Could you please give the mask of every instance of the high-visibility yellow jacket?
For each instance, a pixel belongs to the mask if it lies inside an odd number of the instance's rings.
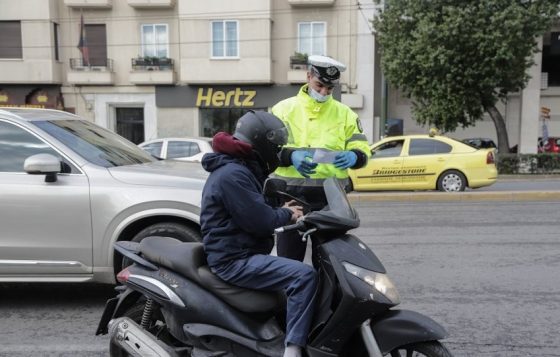
[[[271,112],[282,120],[289,130],[289,139],[281,154],[281,166],[275,171],[275,175],[296,180],[288,180],[288,184],[297,185],[299,181],[304,186],[320,186],[325,178],[334,177],[341,179],[348,179],[347,170],[338,169],[331,163],[319,163],[315,170],[317,172],[306,179],[300,174],[291,163],[290,156],[294,150],[307,150],[313,153],[317,149],[326,149],[332,151],[354,151],[358,157],[357,164],[352,168],[359,168],[365,166],[370,155],[370,151],[366,136],[362,133],[357,114],[347,106],[330,97],[326,102],[319,103],[307,94],[307,84],[300,88],[299,92],[296,96],[285,99],[272,107]]]

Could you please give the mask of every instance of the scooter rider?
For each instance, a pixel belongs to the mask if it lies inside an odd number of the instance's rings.
[[[303,85],[296,96],[281,101],[271,108],[271,112],[282,120],[290,130],[289,143],[281,151],[281,163],[273,175],[286,181],[288,185],[288,193],[309,203],[312,210],[320,210],[327,204],[322,185],[326,178],[336,177],[345,188],[349,186],[347,169],[356,169],[364,167],[367,163],[370,151],[366,136],[363,133],[357,114],[347,106],[332,98],[332,93],[340,77],[340,73],[346,69],[345,65],[329,57],[313,55],[308,58],[309,68],[307,74],[307,84]],[[278,255],[303,261],[307,244],[299,238],[297,232],[286,232],[278,235],[277,249]]]
[[[213,138],[214,153],[204,155],[202,165],[210,174],[203,190],[200,220],[205,252],[210,269],[223,280],[241,287],[270,291],[285,290],[287,297],[287,308],[285,348],[284,356],[301,356],[301,348],[305,346],[313,314],[314,296],[317,285],[317,274],[311,266],[294,260],[269,255],[274,244],[273,229],[297,220],[303,214],[301,207],[288,204],[279,208],[274,208],[267,204],[262,193],[262,186],[266,177],[278,167],[279,161],[278,154],[282,146],[287,143],[288,133],[282,121],[268,112],[251,112],[242,116],[238,121],[234,134],[218,133]]]

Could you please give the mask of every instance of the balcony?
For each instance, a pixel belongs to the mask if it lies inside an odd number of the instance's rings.
[[[317,6],[330,6],[334,5],[335,0],[288,0],[288,3],[292,6],[310,7]]]
[[[175,84],[175,79],[174,64],[173,60],[169,58],[147,57],[132,58],[132,70],[129,76],[129,81],[134,84],[140,85]]]
[[[54,60],[46,59],[27,59],[23,60],[19,59],[2,59],[0,62],[0,76],[2,83],[9,84],[43,83],[46,84],[61,84],[63,81],[63,74],[62,63]]]
[[[113,85],[114,81],[113,62],[111,59],[94,59],[88,64],[84,64],[83,59],[73,58],[70,61],[70,70],[67,75],[67,80],[70,84],[79,85]]]
[[[127,0],[129,5],[130,6],[136,8],[158,8],[163,9],[168,8],[172,8],[176,5],[176,0]]]
[[[82,8],[96,8],[105,9],[112,8],[112,0],[64,0],[64,4],[69,7]]]
[[[307,55],[303,54],[296,53],[296,54],[290,57],[290,68],[287,73],[287,81],[291,83],[305,83],[307,79]]]

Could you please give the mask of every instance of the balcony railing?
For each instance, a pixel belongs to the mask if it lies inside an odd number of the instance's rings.
[[[131,60],[132,64],[132,71],[144,71],[165,70],[173,70],[174,66],[173,59],[168,58],[148,57],[142,57],[138,58],[134,58]]]
[[[85,61],[81,58],[70,58],[70,66],[71,70],[76,71],[96,71],[113,72],[113,60],[106,58],[93,58],[88,61]]]

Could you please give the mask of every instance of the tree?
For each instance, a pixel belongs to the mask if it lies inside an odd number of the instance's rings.
[[[522,90],[529,79],[527,69],[534,64],[533,57],[538,50],[537,45],[538,37],[551,27],[559,12],[560,0],[385,0],[385,10],[373,21],[381,49],[382,69],[387,79],[412,100],[415,119],[421,125],[431,124],[446,131],[453,131],[459,126],[464,128],[473,125],[487,112],[495,123],[499,150],[504,153],[509,151],[508,135],[504,120],[496,105],[500,101],[504,101],[509,93]]]

